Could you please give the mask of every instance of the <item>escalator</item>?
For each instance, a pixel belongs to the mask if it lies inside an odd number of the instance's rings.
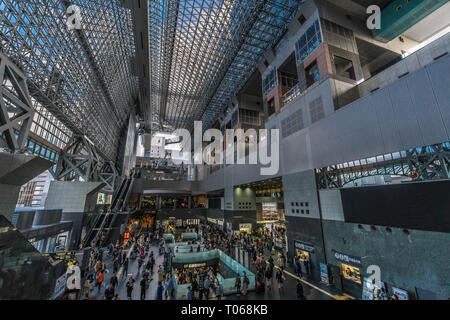
[[[105,245],[112,237],[117,238],[117,232],[121,233],[120,232],[120,225],[123,219],[119,219],[118,223],[116,221],[119,214],[120,213],[124,212],[128,204],[129,199],[132,192],[133,187],[136,175],[134,171],[130,178],[124,178],[117,192],[113,197],[110,211],[107,214],[97,233],[96,239],[100,238],[103,240],[97,245]],[[114,234],[112,235],[111,233],[114,229]]]
[[[88,226],[88,230],[82,242],[84,248],[90,245],[94,239],[96,232],[100,227],[106,215],[102,213],[98,213],[93,217],[93,221]]]

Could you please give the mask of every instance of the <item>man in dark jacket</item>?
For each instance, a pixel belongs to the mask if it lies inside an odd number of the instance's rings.
[[[114,298],[115,292],[113,285],[110,283],[108,288],[105,290],[105,294],[104,294],[107,300],[112,300]]]
[[[126,257],[124,262],[123,265],[123,275],[127,276],[128,271],[128,267],[129,261],[128,257]]]
[[[140,282],[140,288],[141,292],[140,298],[141,300],[145,300],[146,295],[147,283],[147,275],[144,275]]]
[[[297,283],[296,287],[297,297],[299,300],[305,300],[304,294],[303,291],[303,287],[300,280],[297,279]]]
[[[235,285],[237,293],[237,295],[240,295],[241,287],[241,279],[239,275],[238,277],[236,277],[235,281]]]
[[[116,275],[117,274],[113,274],[110,280],[110,284],[113,286],[114,290],[115,288],[118,284],[118,279]]]

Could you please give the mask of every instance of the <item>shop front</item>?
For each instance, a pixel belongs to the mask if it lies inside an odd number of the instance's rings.
[[[188,227],[193,227],[200,224],[200,219],[188,219],[187,218],[186,223]]]
[[[220,227],[220,229],[224,230],[223,229],[224,224],[224,220],[223,218],[219,219],[213,218],[208,217],[207,220],[208,222]]]
[[[332,249],[333,256],[338,262],[342,286],[342,291],[356,297],[362,297],[362,287],[361,266],[362,266],[360,258],[336,251]]]
[[[295,251],[295,255],[299,257],[300,258],[300,262],[301,270],[303,274],[311,275],[312,274],[312,270],[316,268],[317,267],[315,251],[313,246],[299,241],[294,241]]]
[[[277,222],[279,219],[279,215],[278,211],[277,202],[263,202],[262,205],[262,219],[263,221],[268,223],[273,222]]]
[[[239,231],[241,234],[246,233],[250,235],[252,232],[252,224],[250,223],[245,223],[243,224],[239,224]]]

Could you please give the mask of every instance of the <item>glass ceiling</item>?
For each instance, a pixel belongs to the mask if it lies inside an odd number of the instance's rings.
[[[121,131],[126,124],[130,111],[130,107],[134,104],[138,91],[137,79],[131,75],[130,57],[134,56],[135,48],[131,13],[120,5],[120,0],[25,0],[0,0],[0,49],[24,70],[29,79],[28,84],[32,97],[51,112],[68,128],[74,133],[85,135],[97,146],[106,159],[115,160],[117,153],[117,147]],[[66,9],[73,3],[81,8],[82,30],[68,30]]]
[[[136,55],[132,12],[122,6],[122,0],[0,0],[0,49],[21,67],[29,78],[28,83],[32,97],[48,110],[74,134],[86,135],[97,147],[106,160],[116,160],[120,135],[127,123],[127,119],[139,93],[138,79],[133,75],[131,59]],[[153,123],[152,132],[159,131],[167,127],[193,129],[193,120],[203,120],[205,129],[213,124],[256,69],[269,48],[273,48],[283,35],[289,23],[303,0],[147,0],[149,7],[149,34],[151,106]],[[81,8],[82,30],[68,30],[66,9],[73,4]]]
[[[151,100],[153,131],[164,130],[163,126],[168,125],[175,128],[185,128],[192,130],[194,120],[203,120],[204,129],[210,128],[227,106],[231,99],[242,87],[256,69],[267,51],[279,41],[302,1],[296,0],[274,0],[270,1],[256,0],[149,0],[149,24]]]

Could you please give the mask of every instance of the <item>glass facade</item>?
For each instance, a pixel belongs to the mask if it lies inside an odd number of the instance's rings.
[[[35,111],[33,122],[30,129],[31,131],[59,148],[63,148],[70,138],[72,134],[68,128],[67,128],[36,100],[32,99],[33,104]]]
[[[322,43],[322,37],[319,20],[317,19],[307,30],[299,39],[296,44],[296,54],[297,64],[302,63],[309,55],[311,53]]]
[[[267,75],[264,79],[263,84],[264,95],[266,95],[270,93],[278,84],[278,81],[277,72],[276,68],[273,68]]]

